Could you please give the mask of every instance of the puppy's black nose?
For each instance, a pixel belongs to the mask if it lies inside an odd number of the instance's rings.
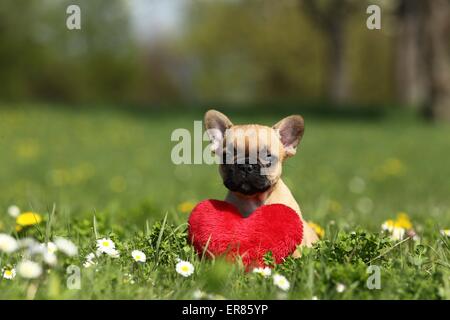
[[[255,174],[259,172],[259,168],[260,169],[258,164],[238,164],[238,169],[242,172],[248,174]]]

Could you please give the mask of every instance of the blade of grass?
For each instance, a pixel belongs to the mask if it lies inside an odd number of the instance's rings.
[[[93,230],[95,238],[96,239],[100,238],[98,236],[97,227],[97,223],[95,214],[94,212],[93,219]]]
[[[157,241],[155,250],[156,252],[155,258],[156,262],[156,266],[158,264],[159,258],[159,253],[160,246],[162,239],[162,238],[165,228],[167,220],[168,213],[166,211],[165,218],[164,216],[163,222],[161,226],[160,233],[159,233]]]
[[[54,202],[52,210],[49,216],[49,218],[47,222],[46,228],[45,239],[45,243],[48,243],[50,238],[51,228],[51,227],[53,220],[54,215],[56,211],[56,205]]]

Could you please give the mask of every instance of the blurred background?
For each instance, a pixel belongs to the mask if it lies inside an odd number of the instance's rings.
[[[287,181],[305,209],[320,220],[345,213],[355,218],[377,212],[381,218],[406,209],[417,215],[450,216],[448,165],[450,106],[450,0],[247,0],[83,0],[62,1],[2,0],[0,8],[0,207],[17,204],[24,208],[45,211],[53,202],[68,213],[91,212],[103,209],[120,214],[121,209],[145,205],[145,211],[161,217],[165,210],[178,211],[203,198],[223,197],[224,189],[214,166],[175,166],[170,161],[171,131],[180,127],[192,129],[193,120],[201,120],[204,111],[211,106],[229,114],[235,122],[260,122],[271,124],[291,113],[304,113],[307,126],[302,152],[286,166]],[[381,6],[381,30],[369,30],[366,26],[368,4]],[[81,30],[68,30],[66,9],[72,3],[81,7]]]
[[[337,107],[348,105],[356,106],[391,105],[416,109],[431,117],[450,120],[450,52],[449,1],[397,0],[360,1],[356,0],[287,0],[279,1],[257,0],[244,1],[234,0],[127,0],[55,1],[3,0],[0,9],[0,100],[5,101],[45,101],[81,104],[103,103],[150,108],[172,105],[238,104],[245,105],[298,102],[326,103]],[[82,31],[70,31],[65,27],[66,9],[69,4],[78,4],[82,12]],[[382,30],[367,30],[366,24],[368,4],[378,4],[382,10]]]

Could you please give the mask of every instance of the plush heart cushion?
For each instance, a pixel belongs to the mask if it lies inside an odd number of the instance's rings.
[[[293,253],[297,245],[301,243],[303,235],[303,226],[298,214],[293,209],[281,204],[272,204],[259,207],[247,217],[243,217],[235,206],[227,202],[215,200],[206,200],[199,203],[193,210],[189,218],[188,236],[199,255],[206,252],[215,256],[224,255],[235,260],[237,255],[241,256],[243,262],[246,267],[263,266],[263,257],[268,251],[272,252],[275,262],[280,263],[284,258]]]

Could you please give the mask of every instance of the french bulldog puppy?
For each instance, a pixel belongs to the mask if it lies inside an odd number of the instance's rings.
[[[205,114],[204,121],[206,129],[211,141],[212,150],[221,159],[219,167],[220,174],[223,180],[225,187],[229,190],[225,200],[237,207],[243,216],[248,216],[257,208],[263,205],[274,204],[284,204],[297,212],[303,223],[303,239],[301,245],[310,246],[319,239],[317,235],[303,218],[300,208],[289,189],[281,179],[282,165],[285,160],[296,153],[296,149],[304,133],[304,122],[302,117],[298,115],[293,115],[283,119],[271,127],[255,124],[235,125],[223,114],[215,110],[210,110]],[[299,252],[295,251],[294,256],[299,256]]]

